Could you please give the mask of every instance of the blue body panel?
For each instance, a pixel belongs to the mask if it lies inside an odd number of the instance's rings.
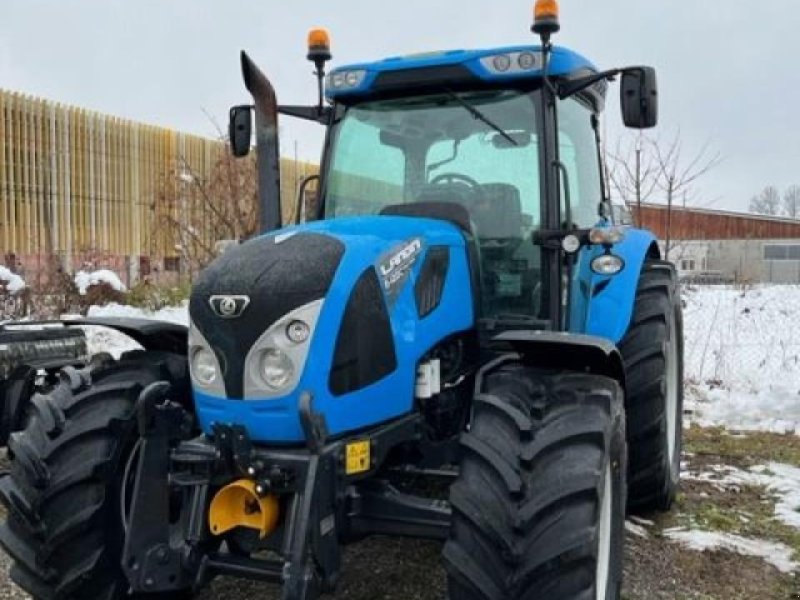
[[[581,276],[589,279],[589,290],[594,290],[597,285],[609,280],[607,286],[594,297],[589,300],[585,331],[579,332],[604,338],[618,344],[626,334],[632,318],[637,288],[642,268],[652,245],[656,243],[656,237],[650,232],[645,230],[626,228],[624,239],[613,247],[613,253],[624,259],[626,265],[621,272],[612,277],[597,275],[591,271],[590,261],[597,253],[587,253],[580,262]]]
[[[542,76],[542,69],[533,69],[525,72],[495,73],[486,68],[481,62],[482,58],[499,54],[526,51],[541,53],[541,47],[521,45],[480,50],[454,50],[390,58],[374,62],[353,64],[334,69],[332,73],[351,71],[365,71],[365,76],[359,86],[340,90],[326,89],[326,95],[330,99],[369,93],[378,75],[387,72],[421,68],[454,65],[464,65],[480,80],[488,82],[498,82],[538,78]],[[555,47],[551,56],[548,73],[553,76],[561,76],[583,70],[597,71],[593,64],[582,56],[568,49]]]
[[[263,442],[298,442],[304,439],[297,409],[300,392],[310,391],[314,398],[314,409],[326,415],[330,434],[335,435],[368,427],[402,416],[413,409],[417,364],[422,356],[445,337],[474,327],[470,276],[464,237],[454,225],[443,221],[403,217],[367,217],[333,219],[285,229],[280,234],[302,231],[321,233],[335,237],[345,245],[345,252],[325,301],[313,336],[305,369],[296,388],[284,397],[258,401],[213,397],[195,388],[194,394],[197,413],[203,430],[209,434],[212,423],[219,421],[244,425],[253,440]],[[389,251],[416,237],[422,240],[422,249],[411,268],[409,277],[389,309],[397,359],[397,369],[383,379],[360,390],[336,397],[329,391],[329,377],[337,337],[349,297],[362,273],[374,265]],[[418,316],[414,291],[414,285],[430,246],[446,246],[450,248],[450,261],[440,305],[421,321]]]

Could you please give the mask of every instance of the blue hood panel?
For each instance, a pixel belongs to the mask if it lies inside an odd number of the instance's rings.
[[[334,219],[289,228],[270,234],[279,240],[301,233],[315,233],[330,236],[344,244],[345,250],[323,305],[316,328],[311,337],[308,359],[298,385],[286,396],[264,400],[215,397],[195,388],[194,394],[197,411],[203,430],[208,434],[214,421],[244,425],[255,442],[299,442],[304,440],[297,408],[300,392],[308,391],[314,396],[314,409],[326,415],[330,435],[338,435],[376,425],[413,411],[416,370],[419,360],[440,341],[455,333],[471,329],[475,325],[471,281],[464,236],[457,227],[444,221],[406,217],[371,216]],[[398,367],[383,379],[356,391],[335,397],[329,389],[329,379],[337,338],[349,298],[357,282],[367,269],[375,269],[382,285],[389,314]],[[421,320],[418,315],[415,286],[428,253],[434,247],[449,248],[449,261],[439,305]],[[272,323],[265,322],[262,329],[266,330]]]

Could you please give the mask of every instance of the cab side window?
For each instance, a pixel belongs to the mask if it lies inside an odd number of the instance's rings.
[[[603,198],[600,168],[595,131],[592,125],[592,112],[582,103],[572,97],[561,103],[559,115],[559,150],[560,160],[564,165],[568,174],[571,198],[571,214],[573,224],[580,228],[591,228],[599,222],[598,207]],[[565,207],[562,203],[562,214],[566,214]]]

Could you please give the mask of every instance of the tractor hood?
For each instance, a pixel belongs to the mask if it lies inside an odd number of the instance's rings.
[[[312,393],[315,410],[326,415],[332,435],[358,429],[398,417],[412,409],[417,363],[439,340],[474,326],[470,276],[464,237],[457,227],[444,221],[406,217],[376,216],[336,219],[289,228],[252,240],[230,250],[208,267],[195,285],[190,302],[189,354],[197,412],[206,433],[215,421],[245,425],[254,440],[284,442],[303,441],[297,406],[301,392]]]

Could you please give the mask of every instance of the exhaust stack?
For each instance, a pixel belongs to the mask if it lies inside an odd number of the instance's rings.
[[[244,83],[254,100],[258,182],[260,214],[260,232],[266,233],[280,228],[282,224],[280,187],[280,156],[278,130],[278,104],[275,91],[269,80],[244,51],[241,52],[241,61]]]

